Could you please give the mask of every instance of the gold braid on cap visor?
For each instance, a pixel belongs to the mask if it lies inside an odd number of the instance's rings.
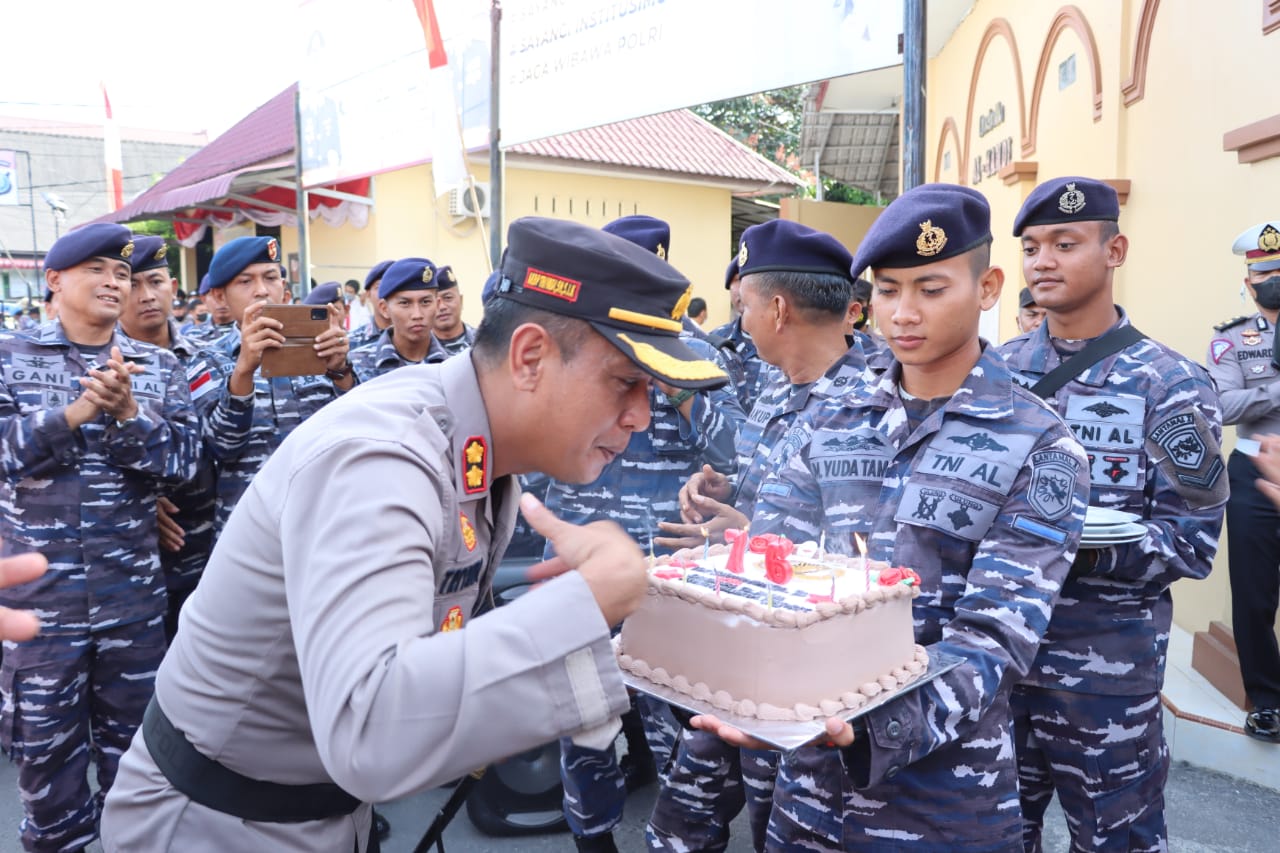
[[[641,313],[614,307],[609,310],[608,316],[611,319],[661,330],[679,333],[683,330],[682,324],[677,320]]]
[[[648,343],[633,340],[626,333],[618,333],[617,339],[631,348],[633,357],[642,364],[671,379],[691,381],[717,379],[727,379],[727,375],[712,362],[703,360],[693,361],[683,361],[665,353]]]

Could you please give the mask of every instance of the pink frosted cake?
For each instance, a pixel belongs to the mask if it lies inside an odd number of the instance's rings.
[[[764,555],[750,552],[740,556],[741,574],[728,571],[730,548],[719,544],[708,551],[685,551],[658,560],[650,571],[647,601],[625,621],[616,645],[619,665],[631,674],[688,695],[733,715],[768,720],[810,720],[854,710],[885,690],[893,690],[924,673],[927,656],[914,642],[911,603],[919,588],[915,573],[872,563],[868,573],[861,558],[817,557],[817,548],[808,542],[787,557],[785,569],[772,557],[767,568]]]

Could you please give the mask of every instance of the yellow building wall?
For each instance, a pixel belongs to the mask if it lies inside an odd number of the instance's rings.
[[[723,287],[723,272],[730,259],[731,193],[726,187],[681,184],[644,177],[616,177],[547,170],[509,163],[505,175],[505,220],[508,225],[516,218],[533,215],[567,219],[598,227],[622,215],[645,214],[661,218],[671,224],[672,240],[668,260],[694,283],[695,293],[708,301],[711,326],[728,321],[728,296]],[[464,320],[475,326],[482,316],[481,289],[489,273],[488,219],[483,237],[474,219],[451,216],[447,195],[433,201],[430,166],[419,166],[377,176],[372,183],[375,205],[366,228],[335,228],[313,221],[310,232],[313,273],[317,281],[363,278],[372,265],[383,259],[419,255],[454,268],[464,297]],[[488,181],[488,168],[472,163],[472,172],[478,182]],[[296,251],[296,236],[284,239],[285,252]]]
[[[1040,181],[1071,174],[1130,181],[1130,194],[1121,209],[1120,226],[1132,241],[1128,261],[1117,276],[1116,297],[1144,332],[1202,363],[1214,323],[1253,310],[1239,296],[1244,264],[1229,251],[1233,238],[1247,227],[1280,214],[1273,189],[1280,184],[1280,157],[1245,166],[1223,148],[1223,133],[1274,115],[1278,107],[1266,82],[1280,78],[1280,33],[1261,34],[1261,2],[1206,4],[1149,0],[1080,0],[1072,5],[1004,0],[977,0],[972,11],[929,65],[926,166],[930,179],[959,181],[980,189],[993,205],[994,261],[1005,268],[1009,278],[999,311],[1001,339],[1014,335],[1017,291],[1022,285],[1020,253],[1010,231],[1013,218],[1024,197]],[[1205,581],[1174,584],[1175,620],[1190,631],[1204,629],[1211,620],[1230,621],[1225,536],[1213,574]],[[1005,173],[973,181],[973,161],[1006,137],[1013,137],[1013,164]],[[980,138],[978,119],[998,102],[1005,106],[1005,121]],[[1075,82],[1059,89],[1059,65],[1074,55]],[[1123,88],[1133,78],[1142,96],[1126,106]],[[1227,450],[1234,443],[1234,430],[1227,427]]]
[[[872,206],[853,205],[839,202],[822,202],[805,198],[792,197],[781,199],[781,218],[795,221],[834,236],[852,253],[856,254],[859,245],[872,225],[885,208]]]

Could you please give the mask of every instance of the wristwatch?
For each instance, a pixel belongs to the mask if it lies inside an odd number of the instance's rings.
[[[339,370],[326,370],[325,375],[328,378],[335,381],[341,380],[351,375],[353,371],[353,365],[348,359]]]
[[[123,420],[115,419],[115,425],[117,429],[124,429],[136,422],[138,419],[138,415],[136,412],[135,415]]]

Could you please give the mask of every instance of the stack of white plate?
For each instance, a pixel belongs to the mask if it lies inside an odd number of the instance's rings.
[[[1107,508],[1088,506],[1080,544],[1081,548],[1103,548],[1115,545],[1140,541],[1147,533],[1146,527],[1139,522],[1141,516]]]

